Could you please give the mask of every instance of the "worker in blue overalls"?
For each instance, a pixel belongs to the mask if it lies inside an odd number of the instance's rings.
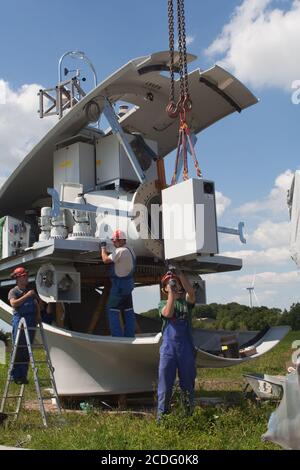
[[[132,292],[134,288],[134,275],[136,260],[133,250],[126,245],[126,235],[119,229],[112,234],[112,240],[115,250],[112,254],[108,254],[105,241],[100,243],[102,261],[106,264],[110,264],[110,270],[111,288],[108,301],[108,307],[109,323],[112,336],[121,337],[135,337],[135,314],[133,309]],[[124,329],[121,325],[121,316],[122,312],[124,316]]]
[[[12,334],[13,341],[16,340],[17,331],[20,320],[24,317],[28,328],[34,328],[40,320],[40,312],[36,292],[28,287],[28,272],[22,267],[18,267],[12,272],[11,277],[16,280],[16,286],[9,291],[8,295],[8,299],[13,309]],[[16,362],[21,362],[21,364],[15,364],[12,371],[12,379],[18,384],[27,384],[28,382],[27,378],[29,359],[28,350],[23,347],[18,349],[16,357]],[[19,346],[26,346],[26,341],[24,331],[22,331],[19,342]],[[31,343],[34,341],[35,331],[33,330],[28,330]]]
[[[160,356],[158,386],[158,405],[157,416],[159,420],[162,415],[169,412],[173,386],[178,370],[179,382],[182,394],[183,403],[188,414],[192,413],[194,402],[194,390],[196,374],[195,353],[191,330],[191,316],[193,307],[195,303],[195,294],[192,286],[184,274],[177,270],[177,276],[174,271],[169,271],[161,280],[162,286],[162,290],[167,296],[167,300],[162,300],[159,305],[159,313],[163,321],[162,336],[162,343],[160,349]]]

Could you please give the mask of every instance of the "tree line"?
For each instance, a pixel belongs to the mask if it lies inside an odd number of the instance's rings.
[[[282,325],[288,325],[294,330],[300,330],[300,303],[293,304],[289,309],[282,310],[278,308],[269,308],[264,306],[251,308],[247,306],[236,303],[222,304],[213,303],[207,305],[199,306],[195,306],[193,310],[192,319],[193,327],[199,328],[210,329],[241,330],[263,330],[264,328]],[[142,314],[151,318],[158,318],[158,309],[153,309]]]

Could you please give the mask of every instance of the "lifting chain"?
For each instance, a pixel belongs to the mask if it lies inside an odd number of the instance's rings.
[[[168,10],[169,32],[169,41],[170,63],[170,71],[171,83],[170,90],[169,103],[167,109],[167,113],[168,111],[168,107],[173,108],[171,109],[175,108],[175,89],[174,66],[174,15],[173,0],[168,0]]]
[[[189,95],[188,76],[187,61],[186,38],[185,19],[184,4],[184,0],[177,0],[177,11],[178,33],[179,64],[180,84],[180,96],[177,103],[175,103],[175,82],[174,73],[175,69],[174,62],[174,44],[175,40],[174,29],[174,0],[168,0],[169,39],[170,63],[170,73],[171,81],[169,102],[166,111],[170,118],[175,118],[183,111],[190,111],[192,108],[192,103]]]
[[[174,45],[175,41],[174,26],[174,0],[168,0],[169,43],[170,59],[170,82],[171,80],[169,102],[166,109],[167,114],[171,118],[175,118],[179,116],[180,120],[179,131],[179,135],[177,149],[175,167],[171,183],[171,185],[175,185],[177,181],[179,169],[179,162],[183,161],[183,179],[186,180],[189,178],[188,173],[188,150],[192,156],[197,175],[200,179],[202,175],[195,152],[191,131],[187,123],[186,116],[187,112],[191,111],[192,107],[192,102],[189,93],[186,40],[185,15],[184,0],[177,0],[178,45],[179,55],[179,64],[180,86],[179,98],[177,102],[175,100],[175,58]]]

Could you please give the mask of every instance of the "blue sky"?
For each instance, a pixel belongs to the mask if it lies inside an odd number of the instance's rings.
[[[89,0],[83,5],[80,1],[59,1],[13,0],[2,4],[0,21],[1,39],[0,49],[1,57],[1,76],[15,89],[25,84],[38,83],[48,86],[53,85],[57,78],[57,60],[64,51],[72,49],[84,50],[92,60],[100,78],[106,76],[128,60],[151,52],[166,49],[168,45],[166,1],[154,0],[150,2],[131,0],[125,2],[118,0],[109,2]],[[270,186],[277,174],[286,169],[287,161],[294,167],[297,163],[297,116],[299,109],[292,104],[286,91],[253,89],[262,100],[259,105],[240,116],[233,116],[218,124],[203,134],[199,140],[199,156],[206,175],[216,180],[217,185],[224,191],[230,192],[234,198],[246,201],[250,196],[255,183],[257,195],[263,195],[263,183]],[[204,51],[214,40],[228,21],[236,6],[243,2],[234,0],[202,2],[186,0],[187,33],[195,39],[190,46],[190,51],[200,57],[193,67],[198,66],[205,68],[213,64],[215,59],[204,56]],[[242,170],[247,172],[249,184],[245,186],[245,182],[236,177],[233,185],[232,177],[233,167],[238,175]],[[273,2],[277,5],[291,3],[290,2]],[[287,149],[286,140],[289,135],[289,145]],[[72,59],[68,65],[74,66]],[[217,132],[219,139],[214,139]]]
[[[284,199],[291,175],[288,171],[300,167],[299,139],[300,105],[291,104],[292,82],[300,79],[299,55],[300,51],[300,0],[210,0],[209,2],[186,0],[186,16],[189,50],[199,58],[191,67],[205,69],[218,62],[242,80],[260,99],[260,103],[240,115],[235,114],[216,124],[198,137],[197,153],[205,178],[213,179],[220,194],[219,224],[235,225],[241,220],[245,221],[249,244],[240,246],[235,240],[221,237],[221,249],[226,252],[241,251],[246,260],[244,270],[238,274],[208,278],[208,301],[228,302],[235,299],[247,304],[246,288],[256,270],[257,276],[257,292],[263,304],[285,307],[299,300],[296,267],[288,257],[288,217]],[[48,124],[40,122],[34,112],[38,107],[35,84],[49,87],[57,82],[57,62],[62,53],[68,50],[83,50],[92,59],[100,80],[133,58],[168,48],[167,15],[167,1],[111,0],[61,1],[11,0],[2,3],[0,18],[0,83],[5,84],[11,105],[9,109],[0,103],[0,154],[1,164],[0,177],[1,183],[47,129]],[[142,311],[141,296],[137,296],[137,310]],[[147,308],[151,306],[150,298],[156,300],[157,294],[148,296]],[[167,170],[170,175],[172,158],[168,158]],[[76,66],[75,62],[70,59],[69,66]],[[17,142],[10,138],[17,135]]]

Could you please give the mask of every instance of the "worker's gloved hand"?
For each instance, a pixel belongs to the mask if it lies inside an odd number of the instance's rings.
[[[106,241],[101,241],[100,244],[100,248],[105,248],[107,245]]]
[[[26,293],[27,297],[36,297],[36,293],[35,290],[32,289],[30,290]]]
[[[169,266],[169,268],[172,273],[177,275],[178,276],[184,275],[183,274],[183,273],[180,268],[179,268],[177,264],[173,264]]]
[[[177,284],[175,279],[170,279],[168,283],[170,287],[172,292],[177,292]]]

